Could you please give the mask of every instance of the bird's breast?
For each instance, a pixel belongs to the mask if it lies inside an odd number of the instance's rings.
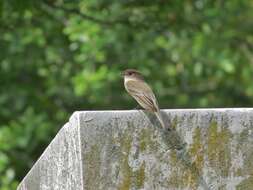
[[[126,88],[131,84],[129,83],[136,82],[136,80],[132,78],[128,77],[125,77],[124,80],[124,84]]]

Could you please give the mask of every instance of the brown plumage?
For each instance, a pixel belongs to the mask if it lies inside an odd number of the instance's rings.
[[[155,96],[152,90],[149,86],[144,80],[144,78],[140,72],[134,69],[128,69],[123,72],[124,80],[124,84],[125,88],[130,95],[146,110],[153,112],[156,114],[162,126],[165,128],[165,125],[161,116],[160,110]]]

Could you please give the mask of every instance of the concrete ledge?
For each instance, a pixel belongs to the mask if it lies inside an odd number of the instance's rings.
[[[140,189],[151,190],[155,189],[164,190],[171,189],[175,190],[204,189],[251,190],[253,186],[253,109],[239,108],[235,109],[200,109],[162,110],[163,117],[171,131],[165,130],[160,127],[159,123],[153,114],[140,111],[82,111],[74,113],[67,124],[62,128],[18,187],[19,190],[56,190],[102,190],[106,189],[115,190]]]

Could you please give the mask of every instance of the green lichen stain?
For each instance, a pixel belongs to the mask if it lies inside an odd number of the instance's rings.
[[[129,157],[130,151],[132,144],[133,139],[131,131],[127,131],[120,139],[120,143],[122,152],[121,159],[120,163],[121,163],[120,169],[122,173],[123,178],[121,183],[119,184],[118,189],[121,190],[128,190],[134,187],[134,189],[140,189],[143,187],[145,179],[145,162],[143,162],[138,170],[134,171],[133,170],[129,165]],[[150,129],[142,129],[141,132],[139,142],[139,146],[140,152],[144,151],[148,148],[147,147],[151,142],[150,133]],[[131,129],[130,126],[129,129]]]
[[[87,187],[89,187],[93,189],[98,189],[96,181],[100,179],[99,178],[100,176],[98,175],[100,171],[100,163],[101,165],[99,153],[100,151],[97,145],[93,145],[90,150],[90,151],[85,153],[85,162],[87,162],[83,164],[87,166],[85,173],[86,173],[85,176],[84,180]]]
[[[251,176],[244,180],[238,185],[236,186],[236,190],[252,190],[253,186],[253,174],[252,172]]]
[[[170,126],[171,129],[175,130],[177,126],[178,122],[178,118],[176,115],[172,122]]]
[[[181,171],[177,168],[180,167],[177,157],[176,151],[174,150],[173,149],[170,153],[170,160],[169,158],[171,166],[173,166],[173,168],[171,170],[171,175],[169,177],[167,181],[169,187],[174,187],[176,188],[181,183],[180,178],[181,180],[181,174],[178,172]]]
[[[219,129],[216,122],[212,121],[210,125],[208,130],[207,149],[208,160],[211,167],[214,168],[217,173],[223,177],[227,177],[229,174],[229,170],[231,166],[231,154],[230,147],[229,143],[232,136],[231,132],[226,128],[222,126],[221,127],[219,131]]]
[[[167,182],[168,187],[178,188],[181,189],[185,188],[193,190],[197,190],[199,183],[199,172],[203,167],[204,161],[203,144],[201,141],[201,132],[200,128],[196,128],[194,132],[194,141],[191,147],[190,146],[189,152],[183,155],[183,157],[182,157],[177,154],[177,150],[173,149],[171,149],[170,156],[170,165],[172,166],[171,171],[172,169],[171,174],[168,179]],[[179,143],[180,138],[179,140],[178,134],[175,133],[171,139],[175,138],[178,145]],[[193,157],[195,157],[194,163],[191,163],[191,157],[195,156]]]
[[[154,131],[150,128],[145,128],[140,131],[139,146],[139,151],[142,152],[152,152],[157,151],[159,145],[157,141],[153,140],[152,137],[154,133]]]
[[[145,151],[147,148],[147,146],[151,144],[151,141],[150,134],[151,136],[150,129],[142,129],[141,132],[139,142],[140,140],[139,144],[139,148],[141,152]]]
[[[244,129],[241,133],[240,132],[239,139],[238,138],[239,142],[243,143],[243,142],[247,141],[249,134],[249,130],[248,129]]]
[[[239,190],[252,190],[253,184],[253,152],[252,149],[250,153],[249,151],[247,155],[245,155],[244,165],[242,169],[243,174],[241,176],[243,175],[246,176],[246,180],[245,178],[240,184],[238,184],[236,189]]]
[[[185,165],[179,157],[178,159],[178,156],[175,150],[172,150],[170,153],[170,163],[172,167],[171,170],[171,174],[169,177],[167,181],[167,186],[171,188],[177,188],[181,189],[186,188],[193,190],[196,190],[198,186],[197,180],[198,182],[198,177],[195,172],[196,171],[192,171],[192,168]]]
[[[145,136],[143,139],[142,137],[140,143],[139,147],[141,152],[145,151],[146,150],[147,142]]]
[[[203,167],[204,163],[204,150],[203,143],[201,139],[201,130],[199,127],[195,129],[193,133],[193,143],[190,148],[189,151],[190,156],[192,157],[195,165],[199,172],[200,171],[201,171]]]
[[[227,184],[221,184],[223,185],[219,186],[217,190],[227,190],[226,185]]]
[[[250,172],[249,169],[252,168],[253,168],[253,156],[248,161],[248,154],[244,156],[244,159],[243,164],[244,162],[244,167],[236,168],[236,171],[234,168],[232,172],[237,176],[244,176],[246,174],[247,176]],[[236,146],[236,154],[238,154],[242,151],[245,144],[248,144],[249,133],[249,129],[245,129],[240,132],[239,136],[236,137],[236,141],[241,143],[237,143]]]
[[[131,177],[133,174],[132,170],[128,163],[128,157],[130,152],[132,140],[132,137],[128,135],[131,133],[126,133],[120,140],[121,147],[122,151],[122,157],[120,162],[121,164],[120,169],[123,174],[123,180],[119,186],[118,189],[121,190],[129,190],[131,186]]]
[[[145,177],[145,163],[143,162],[139,169],[136,171],[134,173],[133,179],[136,189],[140,189],[143,188]]]

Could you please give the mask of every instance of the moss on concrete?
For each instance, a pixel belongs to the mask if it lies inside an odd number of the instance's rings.
[[[142,130],[141,134],[140,135],[140,139],[139,148],[141,152],[145,151],[146,150],[149,139],[148,133],[147,130]]]
[[[193,143],[189,146],[188,152],[189,158],[187,158],[187,154],[183,156],[186,158],[179,158],[175,151],[171,151],[170,157],[171,165],[177,170],[171,169],[173,170],[172,175],[168,178],[168,183],[176,188],[182,188],[197,189],[201,175],[204,165],[204,155],[207,155],[209,165],[221,176],[226,178],[229,174],[229,170],[231,167],[231,156],[230,143],[232,135],[228,128],[224,126],[218,126],[216,121],[212,121],[207,131],[207,138],[202,138],[201,129],[198,127],[194,129],[193,134]],[[192,165],[187,163],[192,162]]]
[[[241,169],[244,174],[244,176],[248,176],[247,178],[242,181],[238,186],[237,184],[237,190],[252,190],[253,188],[253,151],[251,150],[250,149],[251,153],[246,156],[244,162],[243,168]]]
[[[247,141],[249,134],[249,130],[247,129],[246,129],[242,130],[242,131],[239,135],[238,141],[241,143],[237,145],[240,145],[242,143],[247,142]]]
[[[120,140],[120,144],[122,152],[122,154],[120,164],[120,169],[123,175],[122,181],[118,188],[120,190],[129,190],[131,186],[131,180],[132,172],[131,168],[128,163],[128,157],[130,152],[132,141],[132,135],[131,137],[129,133],[128,134],[124,134]]]
[[[198,127],[194,130],[193,135],[193,142],[189,149],[189,153],[192,158],[193,161],[195,165],[199,172],[200,171],[203,169],[204,161],[204,147],[201,137],[201,129]]]
[[[175,116],[172,121],[170,127],[171,129],[175,130],[177,126],[178,122],[178,118],[179,117]]]
[[[134,172],[133,179],[134,185],[136,189],[140,189],[143,188],[145,179],[145,163],[143,162],[141,166],[138,170]]]
[[[93,145],[90,150],[90,151],[85,153],[85,163],[87,167],[85,173],[86,171],[86,174],[84,180],[87,187],[92,187],[92,189],[98,189],[96,181],[98,181],[100,176],[100,163],[101,165],[100,158],[100,154],[99,156],[100,151],[97,145]]]
[[[132,132],[128,131],[120,138],[120,144],[122,152],[121,156],[120,169],[121,173],[122,171],[122,181],[117,189],[122,190],[128,190],[134,187],[135,189],[139,189],[143,187],[145,178],[145,163],[143,162],[140,167],[140,168],[134,171],[133,170],[129,165],[129,160],[130,150],[132,146],[133,136],[132,137]],[[135,159],[138,159],[139,153],[139,152],[144,151],[146,150],[147,146],[148,145],[152,143],[150,137],[150,131],[147,129],[143,129],[141,134],[140,136],[139,149]],[[134,129],[133,128],[133,127],[129,126],[128,130]]]
[[[251,176],[241,182],[240,184],[236,186],[236,190],[252,190],[253,188],[253,173],[250,175]]]
[[[139,144],[140,153],[141,152],[143,152],[149,149],[154,150],[156,148],[155,145],[156,143],[151,139],[152,133],[151,129],[149,128],[144,128],[146,129],[142,129],[140,133]]]
[[[178,172],[182,171],[177,167],[180,167],[179,161],[178,161],[176,152],[175,150],[171,150],[170,155],[169,162],[170,160],[170,165],[174,166],[173,167],[172,169],[171,167],[171,175],[168,177],[167,184],[169,187],[174,187],[174,188],[178,187],[178,183],[179,184],[183,181],[179,181],[182,179],[181,173]]]
[[[217,173],[223,177],[227,177],[229,174],[229,170],[231,166],[231,152],[230,148],[231,146],[229,145],[232,135],[228,128],[223,127],[225,126],[220,126],[220,128],[219,129],[216,121],[212,121],[208,129],[207,147],[207,151],[208,161],[210,165]]]
[[[174,144],[179,144],[179,141],[184,141],[178,135],[176,130],[173,130],[167,133],[163,133],[162,136],[166,141],[172,148],[170,152],[169,162],[171,167],[171,172],[164,185],[171,188],[180,189],[186,188],[194,190],[199,187],[204,164],[204,156],[207,156],[207,164],[216,171],[217,175],[225,178],[229,177],[229,173],[231,168],[231,139],[234,135],[229,131],[227,123],[224,123],[218,126],[216,120],[212,120],[209,127],[208,127],[205,135],[203,132],[204,128],[196,127],[193,131],[193,143],[190,145],[184,158],[181,158],[178,154],[176,149],[172,149]],[[121,181],[118,187],[119,190],[140,189],[144,187],[144,183],[148,176],[145,172],[145,162],[143,162],[137,170],[133,170],[129,164],[130,151],[133,144],[133,139],[134,127],[129,123],[128,129],[116,138],[111,140],[113,143],[120,144],[121,155],[120,170]],[[153,128],[142,128],[138,133],[138,149],[134,155],[133,159],[139,159],[139,154],[152,153],[158,151],[160,145],[159,145],[157,141],[153,140],[154,130]],[[89,177],[87,180],[88,183],[93,185],[95,173],[99,171],[99,160],[97,160],[99,155],[96,155],[97,147],[93,147],[93,150],[88,155],[88,159],[93,170],[89,170]],[[252,176],[242,181],[237,187],[237,189],[250,189],[253,185],[253,177]],[[246,164],[247,167],[237,169],[234,174],[238,176],[244,175],[246,170],[247,175],[249,172],[253,173],[252,164]],[[248,130],[246,130],[241,132],[238,138],[240,142],[247,141],[248,135]],[[179,122],[176,116],[172,122],[172,128],[176,129]],[[218,189],[226,189],[226,186],[219,186]],[[247,161],[253,160],[253,154]],[[159,170],[158,171],[157,176],[160,175]],[[238,144],[238,149],[241,148]]]
[[[181,189],[186,188],[194,190],[197,189],[198,185],[198,176],[197,176],[195,171],[192,170],[192,168],[187,166],[182,159],[178,157],[176,150],[172,150],[170,153],[170,165],[172,166],[171,170],[171,174],[168,179],[167,182],[168,187],[178,188]]]

